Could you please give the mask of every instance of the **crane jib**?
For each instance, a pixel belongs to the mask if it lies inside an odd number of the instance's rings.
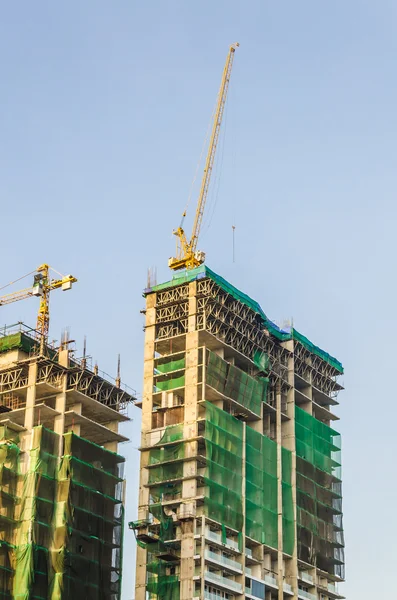
[[[196,250],[206,203],[209,187],[219,136],[229,85],[235,50],[240,45],[236,43],[230,46],[222,76],[221,85],[218,94],[218,100],[212,128],[209,146],[200,189],[192,232],[189,242],[181,228],[174,231],[178,239],[178,243],[176,257],[169,260],[169,267],[175,270],[186,268],[193,268],[198,266],[204,262],[205,258],[205,254]]]

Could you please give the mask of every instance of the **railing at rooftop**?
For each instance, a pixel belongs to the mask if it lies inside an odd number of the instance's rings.
[[[113,377],[107,373],[92,366],[88,367],[87,362],[80,358],[71,357],[70,362],[70,368],[76,367],[87,371],[92,375],[97,376],[118,389],[127,393],[127,394],[135,399],[137,395],[135,390],[123,383],[118,381]],[[37,344],[37,348],[33,353],[33,355],[37,355],[39,351],[39,344],[37,343],[39,332],[26,325],[22,322],[17,323],[0,328],[0,338],[20,333],[22,334]],[[45,356],[53,361],[59,352],[59,347],[53,343],[47,341],[45,345]]]

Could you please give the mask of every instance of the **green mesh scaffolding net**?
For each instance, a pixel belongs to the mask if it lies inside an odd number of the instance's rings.
[[[206,383],[221,393],[237,402],[248,409],[256,415],[261,416],[262,403],[266,401],[267,390],[269,381],[266,377],[252,377],[240,369],[224,360],[213,352],[207,350],[207,360]],[[262,364],[262,368],[267,368],[266,355],[261,354],[261,363],[258,355],[258,364]]]
[[[205,467],[201,473],[205,487],[204,500],[204,515],[222,525],[222,538],[226,539],[226,527],[240,533],[243,527],[243,454],[246,458],[245,487],[245,529],[247,537],[274,548],[278,547],[278,492],[277,469],[277,443],[246,425],[245,430],[246,439],[244,448],[244,423],[210,402],[204,402],[205,416],[202,437],[205,448]],[[148,571],[147,590],[151,598],[176,600],[179,596],[179,590],[172,567],[173,563],[162,560],[159,556],[169,553],[169,542],[176,539],[175,525],[164,504],[168,500],[180,498],[183,478],[183,461],[185,457],[185,443],[182,439],[183,424],[166,427],[157,445],[149,450],[148,466],[151,504],[149,508],[157,528],[159,541],[142,544],[151,555],[149,562],[152,566]],[[292,452],[281,447],[282,468],[283,542],[283,551],[291,555],[294,548],[295,538],[291,480]]]
[[[293,511],[292,478],[292,452],[283,447],[281,448],[282,456],[282,512],[283,542],[283,551],[288,554],[292,554],[294,549],[295,539],[294,510]]]
[[[0,428],[0,488],[2,495],[0,514],[1,527],[0,538],[0,569],[2,597],[20,600],[61,600],[74,597],[78,598],[115,600],[120,597],[121,565],[121,549],[123,517],[119,471],[118,467],[122,458],[71,433],[64,436],[64,455],[59,459],[59,436],[41,425],[32,429],[31,448],[28,452],[27,468],[21,474],[19,440],[15,432],[4,427]]]
[[[168,373],[174,371],[181,370],[185,369],[185,357],[180,359],[159,359],[156,364],[156,368],[158,372],[163,373]]]
[[[180,600],[180,590],[179,577],[172,572],[175,565],[173,561],[164,559],[164,556],[172,555],[173,549],[166,543],[176,539],[176,528],[171,515],[167,514],[167,510],[163,503],[172,499],[180,498],[182,489],[183,467],[183,459],[185,455],[185,443],[181,441],[183,437],[183,424],[167,426],[158,444],[149,451],[149,473],[148,482],[150,486],[150,497],[149,512],[152,516],[157,527],[156,542],[146,543],[138,540],[138,545],[147,551],[147,572],[146,589],[149,600]]]
[[[278,542],[277,479],[277,447],[276,443],[247,426],[246,431],[246,535],[256,541],[276,548]]]
[[[204,502],[205,513],[208,517],[220,522],[236,530],[241,531],[242,525],[242,466],[243,444],[242,440],[243,424],[233,417],[209,402],[206,402],[205,431],[204,435],[206,452],[206,466],[204,479],[207,490]]]
[[[340,434],[298,407],[295,407],[296,448],[297,458],[296,466],[297,472],[297,521],[299,534],[298,553],[299,558],[333,574],[340,577],[344,577],[344,542],[342,516],[342,494],[340,452]]]

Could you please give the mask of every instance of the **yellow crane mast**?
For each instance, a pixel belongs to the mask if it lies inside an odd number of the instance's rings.
[[[0,297],[0,306],[5,305],[34,296],[40,297],[40,302],[36,326],[37,335],[40,342],[41,352],[48,338],[50,315],[49,309],[50,291],[61,288],[64,291],[71,289],[73,284],[78,280],[72,275],[63,276],[59,279],[51,279],[50,274],[50,266],[47,264],[42,264],[37,269],[34,275],[33,286]]]
[[[205,207],[219,136],[229,85],[235,50],[240,44],[235,43],[230,46],[223,72],[213,124],[212,128],[210,141],[198,199],[194,223],[190,241],[187,240],[183,226],[183,220],[186,215],[186,211],[183,213],[181,226],[173,232],[177,237],[177,246],[176,257],[170,258],[168,264],[171,269],[176,270],[185,268],[189,269],[197,267],[205,261],[205,253],[201,251],[197,251],[197,245]]]

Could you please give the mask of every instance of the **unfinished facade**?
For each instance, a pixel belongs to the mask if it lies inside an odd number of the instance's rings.
[[[341,388],[337,378],[343,373],[342,365],[295,330],[282,330],[268,320],[259,305],[203,265],[176,277],[171,281],[146,290],[146,314],[139,509],[138,520],[130,523],[138,542],[135,600],[249,599],[256,600],[278,600],[287,599],[332,600],[340,598],[337,584],[344,579],[344,546],[342,520],[340,437],[330,424],[338,418],[331,412]]]
[[[35,333],[22,325],[3,329],[0,339],[0,598],[20,599],[87,599],[119,600],[121,586],[124,485],[123,470],[124,458],[117,453],[118,443],[127,439],[118,432],[119,423],[127,419],[126,405],[135,399],[132,392],[87,366],[86,361],[74,359],[67,342],[57,349],[46,345],[42,354]]]

